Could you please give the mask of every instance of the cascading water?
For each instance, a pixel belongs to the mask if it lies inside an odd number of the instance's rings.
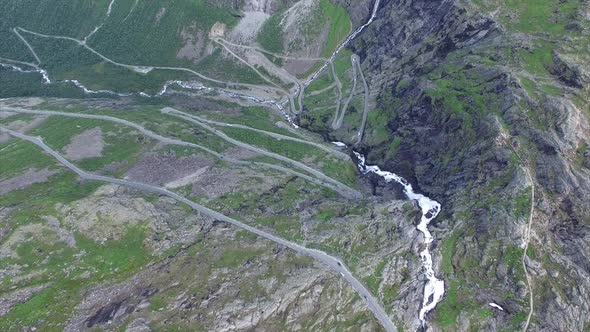
[[[370,17],[368,21],[364,24],[351,33],[337,48],[332,54],[328,60],[313,74],[309,78],[304,84],[306,87],[310,84],[326,69],[329,64],[334,61],[339,53],[343,49],[367,27],[372,23],[378,14],[378,10],[381,0],[376,0]]]
[[[421,258],[427,280],[424,291],[423,302],[422,307],[419,313],[419,318],[423,326],[425,326],[425,315],[429,312],[441,301],[444,295],[444,281],[440,280],[435,276],[432,259],[429,249],[429,245],[433,242],[433,237],[427,227],[432,220],[437,216],[442,206],[437,202],[423,195],[414,192],[412,186],[408,181],[394,173],[381,170],[378,166],[374,166],[366,165],[364,156],[357,152],[354,153],[358,160],[358,167],[362,174],[373,173],[381,177],[387,182],[395,181],[404,187],[404,192],[409,199],[417,201],[422,211],[422,217],[417,229],[423,234],[424,238],[425,247],[420,253]]]
[[[427,281],[424,292],[423,303],[418,317],[424,327],[425,323],[425,316],[441,301],[444,294],[444,281],[437,279],[434,272],[432,258],[428,247],[434,239],[426,226],[437,216],[441,208],[440,204],[423,195],[414,193],[412,186],[403,178],[391,172],[383,171],[377,166],[369,166],[365,164],[365,157],[358,153],[354,152],[359,161],[358,167],[363,174],[372,173],[382,177],[387,182],[395,181],[403,186],[405,194],[409,199],[417,201],[422,211],[421,223],[416,227],[424,236],[425,247],[420,254],[425,271]],[[291,116],[287,114],[283,106],[286,102],[267,100],[262,100],[253,96],[227,91],[221,89],[205,87],[202,83],[195,81],[187,82],[177,80],[166,82],[161,91],[155,95],[150,95],[144,92],[138,94],[144,97],[153,97],[165,95],[171,85],[177,85],[184,89],[199,91],[222,93],[231,98],[247,100],[255,103],[275,106],[281,112],[292,126],[298,128]],[[374,21],[377,15],[381,0],[376,0],[369,20],[350,34],[331,55],[329,59],[304,83],[303,87],[307,86],[318,77],[346,46]],[[44,84],[61,83],[70,83],[81,89],[88,94],[105,93],[120,96],[129,96],[129,93],[117,93],[113,91],[105,90],[94,91],[85,87],[78,80],[51,81],[47,72],[35,64],[25,64],[34,68],[34,70],[28,71],[17,66],[0,63],[0,65],[23,72],[37,72],[42,75]],[[136,71],[147,73],[151,71],[151,67],[136,67]],[[107,13],[109,17],[114,0],[111,0]],[[345,143],[337,142],[332,142],[339,147],[346,147]],[[99,29],[102,25],[96,28],[85,40]],[[296,96],[301,88],[297,87]]]

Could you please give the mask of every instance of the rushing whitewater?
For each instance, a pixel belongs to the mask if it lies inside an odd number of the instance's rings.
[[[350,34],[347,37],[337,48],[331,55],[329,59],[314,73],[310,77],[307,81],[304,82],[304,86],[308,86],[326,69],[329,64],[333,62],[341,51],[354,39],[366,28],[374,21],[377,16],[379,7],[381,0],[376,0],[370,17],[368,21]]]
[[[433,237],[426,226],[437,216],[441,208],[440,204],[421,194],[416,194],[408,181],[394,173],[383,171],[377,166],[370,166],[366,165],[364,156],[357,152],[353,152],[358,159],[358,168],[364,174],[373,173],[381,177],[387,182],[395,181],[404,187],[404,192],[409,199],[417,201],[421,209],[422,213],[421,221],[417,228],[424,236],[425,247],[420,254],[427,281],[425,286],[422,307],[419,313],[419,318],[423,326],[425,325],[425,315],[433,309],[441,301],[444,294],[444,281],[440,280],[435,276],[432,259],[429,249],[429,245],[433,242]]]

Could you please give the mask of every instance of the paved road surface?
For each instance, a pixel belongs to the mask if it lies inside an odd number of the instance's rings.
[[[340,151],[316,142],[306,140],[289,136],[284,135],[273,132],[263,130],[238,124],[230,123],[226,123],[208,119],[192,114],[185,113],[186,115],[195,119],[199,121],[215,125],[220,126],[243,129],[259,133],[275,138],[279,140],[287,140],[304,144],[313,146],[323,150],[328,153],[332,154],[340,159],[350,161],[351,159],[349,155]]]
[[[41,37],[66,40],[72,41],[85,48],[102,59],[114,65],[128,69],[137,72],[144,73],[155,69],[173,71],[178,71],[187,72],[195,75],[204,80],[219,84],[226,86],[241,86],[256,89],[261,89],[262,87],[257,85],[244,83],[223,81],[206,76],[189,68],[179,67],[156,66],[134,65],[125,64],[117,62],[105,56],[89,46],[83,41],[71,37],[54,35],[48,35],[28,30],[21,27],[17,27],[13,29],[15,32],[18,30]],[[283,90],[275,87],[267,86],[263,86],[275,92],[284,93]]]
[[[331,126],[333,128],[335,128],[339,117],[340,108],[342,100],[342,84],[335,70],[335,67],[332,61],[330,64],[332,75],[336,85],[338,93],[338,97],[336,103],[336,108],[333,120]]]
[[[378,321],[382,324],[386,331],[396,331],[396,328],[380,304],[372,295],[351,273],[344,265],[341,261],[321,251],[304,247],[248,225],[193,202],[188,199],[168,190],[158,187],[141,183],[87,173],[71,163],[58,153],[46,145],[42,139],[22,134],[0,126],[0,131],[5,132],[13,136],[30,142],[38,146],[76,174],[85,179],[115,184],[170,197],[189,206],[193,209],[201,213],[217,220],[223,221],[289,248],[299,253],[313,258],[321,263],[330,270],[338,274],[349,283],[351,287],[355,290],[373,313]]]
[[[268,54],[274,57],[288,60],[303,61],[318,61],[327,62],[330,60],[326,58],[316,57],[293,57],[268,51],[261,48],[251,46],[247,45],[237,44],[220,37],[215,37],[216,40],[229,45],[241,48],[247,49],[254,50],[259,52]]]
[[[351,57],[352,66],[353,72],[353,83],[351,88],[350,93],[343,106],[341,109],[339,118],[338,119],[334,126],[331,127],[335,130],[341,128],[346,112],[355,92],[357,84],[357,67],[355,63],[359,61],[358,56],[357,56],[353,54]]]
[[[57,116],[61,116],[109,121],[125,125],[133,128],[139,131],[146,136],[154,139],[166,144],[190,147],[202,150],[220,159],[233,164],[245,166],[257,166],[272,169],[308,180],[308,181],[320,186],[326,187],[337,192],[342,196],[348,198],[358,198],[355,193],[352,193],[348,190],[344,190],[340,187],[333,184],[293,170],[289,168],[278,165],[261,162],[246,161],[230,158],[208,148],[197,144],[183,141],[162,136],[150,131],[135,123],[115,117],[91,114],[84,114],[68,112],[33,110],[29,110],[11,107],[5,107],[4,110],[10,111],[18,113]]]
[[[196,120],[185,113],[168,107],[162,110],[163,113],[172,115],[198,125],[230,143],[242,148],[282,161],[307,172],[326,182],[330,183],[339,189],[342,193],[346,193],[347,196],[354,199],[362,198],[362,194],[358,191],[347,186],[338,181],[327,176],[321,172],[302,163],[255,146],[250,145],[230,137],[221,131],[217,130],[202,122]]]

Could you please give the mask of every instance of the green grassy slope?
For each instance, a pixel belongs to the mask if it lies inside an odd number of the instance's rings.
[[[49,34],[63,35],[75,38],[82,38],[104,19],[109,0],[84,1],[80,0],[44,0],[40,1],[34,0],[4,0],[0,6],[0,57],[24,61],[33,61],[34,59],[24,43],[11,31],[15,27],[20,27]]]
[[[115,1],[112,14],[101,29],[88,42],[100,52],[108,54],[118,61],[122,62],[138,64],[190,66],[191,62],[176,58],[176,53],[183,45],[181,31],[185,29],[194,34],[201,31],[207,34],[215,22],[220,21],[231,27],[236,23],[237,19],[230,10],[216,7],[209,4],[204,0],[183,0],[165,3],[153,1],[139,1],[134,8],[134,0]]]

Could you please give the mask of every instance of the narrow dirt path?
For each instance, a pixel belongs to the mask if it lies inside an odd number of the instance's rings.
[[[131,16],[138,4],[139,0],[134,0],[134,2],[129,12],[123,20],[122,22],[124,22]]]
[[[110,16],[112,9],[113,3],[114,5],[115,0],[111,0],[108,6],[107,13],[106,11],[106,16],[102,23],[95,27],[83,40],[84,44],[90,38],[97,32],[100,30]]]
[[[0,131],[5,132],[17,138],[30,142],[41,148],[56,159],[63,165],[84,179],[109,183],[136,189],[141,191],[155,193],[160,195],[167,196],[177,201],[185,204],[189,206],[193,209],[216,220],[220,220],[300,253],[314,259],[323,265],[330,271],[342,277],[362,299],[378,321],[382,324],[386,331],[390,332],[397,331],[395,326],[377,299],[373,297],[370,291],[359,281],[352,274],[340,260],[322,251],[314,249],[310,249],[267,232],[251,226],[203,206],[173,192],[163,188],[136,182],[92,174],[82,170],[71,163],[58,153],[50,148],[39,138],[21,134],[0,126]]]
[[[522,157],[511,143],[509,134],[503,130],[500,134],[500,139],[501,143],[509,147],[521,163],[528,179],[531,184],[531,202],[528,220],[526,229],[524,233],[524,244],[523,249],[524,249],[521,261],[525,275],[527,288],[529,295],[529,311],[523,328],[523,332],[527,332],[534,312],[534,282],[532,276],[531,276],[526,263],[528,256],[527,252],[530,243],[531,233],[535,210],[535,192],[536,188],[534,178],[532,175],[531,169],[526,160]]]
[[[535,203],[535,185],[534,180],[531,174],[529,167],[525,166],[525,171],[531,183],[531,199],[530,214],[525,235],[525,241],[524,252],[522,258],[522,263],[525,274],[527,281],[527,287],[529,291],[529,302],[530,306],[526,321],[523,330],[525,332],[527,332],[533,314],[534,308],[533,280],[528,270],[526,262],[527,258],[528,258],[527,253],[530,241],[530,235],[533,221],[534,217]]]
[[[41,62],[40,58],[37,55],[33,48],[23,36],[18,32],[17,28],[13,28],[12,30],[25,44],[29,49],[32,54],[36,60],[37,61],[37,65],[39,65]]]

